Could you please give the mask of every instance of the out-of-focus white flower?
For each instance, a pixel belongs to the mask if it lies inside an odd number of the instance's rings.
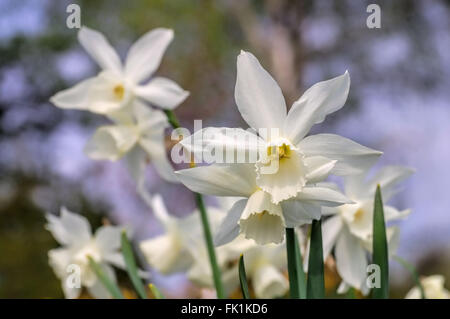
[[[106,38],[99,32],[83,26],[77,35],[81,44],[88,53],[98,64],[102,70],[97,76],[84,80],[73,87],[59,92],[51,98],[51,102],[60,108],[87,110],[95,113],[108,114],[121,110],[136,98],[165,109],[173,109],[186,99],[189,93],[167,78],[153,77],[147,84],[140,84],[144,81],[148,80],[158,67],[166,49],[173,38],[173,31],[169,29],[157,28],[147,33],[131,46],[123,66],[117,53],[108,42]]]
[[[207,128],[181,141],[182,145],[195,156],[204,150],[212,148],[217,152],[224,150],[245,154],[257,150],[260,157],[255,163],[223,165],[219,164],[178,171],[180,181],[193,191],[218,196],[235,196],[249,198],[236,203],[228,214],[222,233],[228,234],[220,244],[228,243],[239,233],[244,233],[246,238],[251,238],[260,244],[283,242],[285,228],[298,226],[320,218],[321,212],[320,206],[335,206],[350,202],[341,194],[334,190],[318,186],[317,183],[324,180],[331,173],[342,175],[358,173],[371,166],[381,153],[365,147],[345,138],[330,134],[322,134],[305,137],[312,126],[323,121],[328,114],[338,110],[344,105],[349,91],[350,79],[347,72],[336,78],[318,83],[306,91],[287,113],[284,97],[278,85],[251,53],[242,51],[237,60],[237,77],[235,96],[239,111],[250,127],[258,131],[259,135],[241,130],[235,131],[241,140],[230,139],[226,128]],[[205,134],[212,138],[204,138]]]
[[[380,185],[384,204],[398,191],[397,184],[412,174],[413,170],[408,168],[396,166],[388,166],[381,169],[372,179],[366,180],[366,174],[347,176],[344,180],[345,195],[355,203],[333,208],[323,207],[323,215],[332,215],[322,224],[324,259],[328,256],[334,246],[337,271],[344,281],[337,291],[345,292],[349,286],[359,289],[364,293],[369,292],[366,284],[368,259],[367,252],[371,252],[372,244],[374,197],[377,185]],[[402,219],[409,214],[410,210],[399,211],[392,206],[384,205],[384,214],[386,222]],[[387,236],[390,256],[394,253],[398,244],[398,227],[387,227]]]
[[[134,178],[138,181],[143,179],[145,164],[147,157],[155,167],[158,174],[168,181],[174,182],[177,180],[172,167],[167,157],[164,138],[164,131],[169,125],[166,115],[162,111],[150,108],[146,105],[139,101],[135,101],[123,112],[114,114],[115,124],[99,127],[87,144],[85,148],[86,154],[91,158],[97,160],[107,160],[116,161],[126,154],[126,159]]]
[[[89,265],[88,256],[92,257],[103,269],[110,279],[115,281],[115,273],[111,265],[124,269],[125,263],[122,255],[119,250],[120,244],[121,228],[112,226],[101,226],[92,237],[91,228],[88,222],[85,218],[62,207],[60,217],[49,214],[46,215],[47,221],[46,227],[63,247],[50,250],[48,254],[49,258],[49,263],[58,277],[62,282],[62,288],[66,298],[77,298],[81,291],[81,286],[85,286],[91,295],[97,298],[109,298],[110,294],[103,286]],[[69,276],[76,274],[70,265],[76,265],[80,270],[80,287],[74,287]]]
[[[445,279],[443,275],[433,275],[420,279],[420,281],[424,290],[425,298],[428,299],[450,299],[450,291],[444,288]],[[419,287],[414,287],[406,295],[405,299],[421,299],[421,295]]]
[[[163,274],[171,274],[177,272],[184,272],[191,281],[201,287],[210,288],[214,287],[208,253],[204,241],[204,236],[198,212],[194,212],[188,216],[183,218],[172,217],[168,214],[161,197],[156,194],[152,199],[152,206],[156,217],[165,229],[165,233],[161,235],[144,241],[140,243],[140,248],[150,265]],[[286,267],[285,245],[267,245],[263,247],[257,246],[254,242],[247,240],[239,235],[235,240],[216,249],[216,254],[226,293],[230,293],[239,286],[238,273],[238,258],[244,252],[248,278],[253,284],[256,296],[260,298],[271,298],[284,295],[288,288],[288,283],[282,272]],[[226,197],[227,201],[220,200],[221,208],[208,207],[208,214],[213,234],[223,219],[227,208],[234,203]]]

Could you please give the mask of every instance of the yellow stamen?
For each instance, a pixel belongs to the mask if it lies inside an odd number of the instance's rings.
[[[118,85],[116,85],[113,90],[115,96],[118,100],[122,100],[124,98],[125,90],[124,86],[120,84]]]
[[[289,158],[291,154],[290,146],[283,143],[281,146],[269,146],[267,150],[267,155],[270,156],[273,154],[276,155],[278,155],[279,159],[285,158]]]
[[[363,209],[359,209],[355,212],[354,217],[355,220],[362,218],[362,217],[364,213]]]

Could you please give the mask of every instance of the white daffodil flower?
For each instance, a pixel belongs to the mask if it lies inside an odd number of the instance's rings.
[[[176,172],[181,182],[195,192],[217,196],[224,196],[243,197],[233,205],[224,219],[215,237],[215,244],[219,246],[230,242],[241,233],[248,239],[253,239],[257,244],[279,243],[283,242],[286,227],[294,227],[310,222],[314,219],[321,219],[321,206],[336,206],[352,202],[339,192],[330,188],[313,185],[305,185],[301,193],[297,195],[294,199],[275,204],[271,201],[270,194],[260,189],[257,184],[257,175],[254,164],[212,164],[214,165],[186,169]]]
[[[323,207],[323,215],[332,215],[322,224],[324,259],[330,254],[333,247],[335,247],[335,255],[337,270],[343,281],[338,292],[345,292],[349,286],[359,289],[364,293],[369,293],[365,282],[367,275],[366,269],[368,264],[367,252],[371,252],[372,243],[374,197],[377,185],[380,185],[384,204],[399,190],[395,186],[413,173],[413,169],[395,166],[387,166],[380,170],[373,178],[366,180],[366,174],[347,176],[344,183],[345,193],[354,203],[333,208]],[[386,222],[402,219],[409,214],[410,210],[399,211],[392,206],[384,205],[384,213]],[[387,233],[390,256],[395,252],[398,241],[398,227],[388,227]]]
[[[169,29],[157,28],[145,34],[132,45],[123,66],[117,53],[101,33],[83,26],[78,33],[79,41],[86,51],[98,64],[102,70],[97,76],[85,80],[66,90],[59,92],[50,99],[52,103],[61,108],[87,110],[95,113],[108,114],[122,109],[136,98],[150,103],[164,109],[173,109],[186,99],[189,94],[174,82],[166,78],[153,76],[147,84],[140,84],[144,81],[149,79],[159,66],[163,55],[167,47],[173,38],[173,31]]]
[[[167,181],[176,182],[177,179],[167,156],[164,138],[164,131],[169,125],[166,115],[162,111],[150,108],[146,105],[138,101],[134,101],[124,112],[113,114],[113,118],[116,123],[98,128],[85,147],[86,154],[91,158],[97,160],[106,160],[115,161],[127,154],[127,163],[130,169],[132,175],[140,184],[143,180],[145,164],[147,157],[155,167],[158,174]]]
[[[235,129],[238,141],[226,134],[233,129],[223,128],[207,128],[180,142],[183,146],[197,157],[199,152],[212,148],[216,153],[224,150],[244,154],[258,149],[259,158],[256,162],[256,183],[259,189],[270,195],[271,202],[276,205],[283,201],[301,195],[310,184],[322,181],[330,174],[345,175],[359,173],[372,166],[381,153],[337,135],[329,134],[321,134],[305,137],[313,125],[323,122],[327,115],[340,109],[346,101],[350,85],[350,78],[348,72],[330,80],[317,83],[306,91],[292,106],[288,113],[280,87],[254,56],[250,53],[242,51],[237,60],[237,78],[235,90],[235,100],[242,117],[258,135],[251,132]],[[271,214],[280,215],[276,208]]]
[[[428,299],[450,299],[450,291],[446,289],[444,285],[445,281],[444,276],[440,275],[433,275],[423,278],[421,278],[420,281],[424,290],[425,298]],[[421,299],[421,295],[419,287],[414,287],[406,295],[405,299]]]
[[[49,258],[49,263],[53,269],[56,275],[62,282],[62,288],[66,298],[76,298],[80,296],[82,286],[86,287],[91,295],[97,298],[110,298],[110,294],[103,286],[89,265],[88,256],[92,257],[103,269],[110,279],[115,281],[115,273],[111,265],[125,269],[125,263],[122,255],[120,252],[120,239],[122,228],[111,226],[102,226],[96,231],[95,236],[92,236],[91,228],[88,222],[85,218],[62,207],[60,217],[50,214],[46,214],[47,222],[46,227],[63,247],[50,250],[48,254]],[[78,274],[75,270],[74,266],[80,270],[79,287],[76,283],[78,278],[72,278]]]

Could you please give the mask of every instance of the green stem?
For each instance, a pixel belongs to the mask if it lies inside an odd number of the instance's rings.
[[[219,299],[223,299],[225,297],[224,290],[222,282],[220,270],[218,266],[217,260],[213,243],[212,236],[210,228],[207,214],[202,195],[197,193],[193,193],[195,194],[196,203],[200,213],[206,243],[210,262],[213,275],[213,278],[216,290],[217,296]],[[174,129],[180,128],[180,124],[173,111],[169,110],[164,110],[165,113],[169,122]]]
[[[224,292],[223,284],[222,283],[220,270],[218,266],[210,228],[207,214],[202,195],[195,193],[195,197],[196,201],[201,217],[202,224],[206,243],[210,262],[212,270],[214,283],[215,285],[217,296],[219,299],[223,299],[225,297]]]
[[[239,261],[239,277],[243,299],[250,299],[250,295],[249,292],[247,279],[246,274],[244,259],[243,255],[241,255]]]
[[[393,259],[400,263],[401,265],[409,271],[415,282],[419,290],[421,295],[421,299],[426,299],[425,292],[423,286],[420,281],[418,274],[414,266],[402,258],[398,256],[393,256]]]
[[[297,254],[296,255],[297,259],[296,260],[297,266],[299,271],[298,272],[299,289],[300,293],[300,299],[306,299],[307,295],[307,284],[306,277],[303,266],[303,261],[300,247],[298,241],[298,236],[295,236],[295,242]]]
[[[299,271],[299,267],[298,262],[299,260],[297,256],[298,250],[298,243],[296,246],[296,237],[294,228],[286,228],[286,245],[287,253],[288,269],[288,273],[290,288],[290,297],[293,299],[300,299]]]

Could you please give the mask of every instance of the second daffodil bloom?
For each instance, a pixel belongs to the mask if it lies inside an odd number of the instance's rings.
[[[60,108],[87,110],[95,113],[108,114],[115,112],[123,108],[136,98],[165,109],[172,109],[179,105],[190,94],[168,78],[158,77],[150,78],[159,66],[163,55],[167,47],[173,38],[173,31],[169,29],[157,28],[147,33],[131,46],[123,66],[117,53],[100,32],[82,26],[78,34],[79,41],[86,51],[98,64],[102,70],[97,76],[84,80],[73,87],[58,93],[51,98],[51,102]],[[144,80],[150,80],[147,84],[141,84]]]
[[[236,103],[243,118],[258,134],[241,130],[235,130],[239,140],[230,139],[227,128],[207,128],[181,141],[182,145],[195,156],[211,147],[217,152],[224,150],[242,153],[258,151],[259,159],[253,164],[217,164],[179,171],[180,181],[196,192],[220,196],[234,196],[247,197],[248,201],[240,201],[229,214],[231,219],[229,226],[238,227],[249,238],[253,238],[258,243],[281,243],[284,237],[284,228],[297,226],[320,217],[320,206],[335,206],[350,202],[337,192],[317,184],[327,178],[331,173],[342,175],[359,173],[374,163],[381,153],[358,144],[348,139],[332,134],[321,134],[305,137],[312,126],[323,121],[327,115],[341,108],[347,99],[350,83],[348,72],[333,79],[315,84],[296,101],[288,113],[281,90],[275,81],[252,54],[242,51],[237,60],[237,78],[235,90]]]
[[[109,298],[110,295],[89,265],[89,256],[93,259],[100,265],[111,280],[115,281],[115,274],[111,264],[125,270],[125,263],[122,255],[120,251],[120,246],[121,228],[112,226],[102,226],[96,231],[95,236],[92,236],[91,228],[88,222],[85,218],[62,207],[60,217],[47,214],[48,223],[46,227],[63,247],[50,250],[48,254],[49,258],[49,263],[52,267],[55,273],[62,282],[62,288],[66,298],[76,298],[80,296],[82,286],[87,287],[90,294],[96,298]],[[80,281],[80,286],[77,286],[77,280],[71,281],[70,275],[78,275],[73,266],[79,267]]]
[[[367,180],[365,174],[347,176],[344,181],[345,194],[355,203],[333,208],[323,207],[323,215],[332,215],[322,224],[324,259],[328,256],[334,246],[337,270],[343,281],[338,292],[345,292],[350,286],[360,290],[364,293],[369,292],[366,283],[368,259],[366,254],[372,250],[374,197],[377,185],[380,185],[383,200],[386,204],[397,191],[397,184],[412,174],[413,170],[408,168],[396,166],[386,166],[371,178]],[[390,205],[384,205],[384,214],[386,222],[402,219],[409,214],[410,210],[400,211]],[[387,227],[387,236],[390,256],[395,252],[398,241],[398,227]]]
[[[424,290],[425,298],[428,299],[450,299],[450,291],[446,289],[444,285],[445,281],[444,276],[440,275],[434,275],[419,279]],[[419,287],[413,287],[407,294],[405,298],[408,299],[421,299],[421,295]]]
[[[126,154],[126,159],[132,175],[134,179],[138,181],[138,184],[143,181],[143,171],[147,156],[155,167],[157,173],[167,181],[175,182],[176,178],[166,153],[164,134],[165,130],[169,125],[166,115],[162,111],[150,108],[146,105],[139,101],[134,101],[124,112],[116,113],[112,117],[116,124],[99,127],[95,132],[93,136],[88,142],[85,148],[86,154],[91,158],[97,160],[109,160],[114,161],[119,159]]]

